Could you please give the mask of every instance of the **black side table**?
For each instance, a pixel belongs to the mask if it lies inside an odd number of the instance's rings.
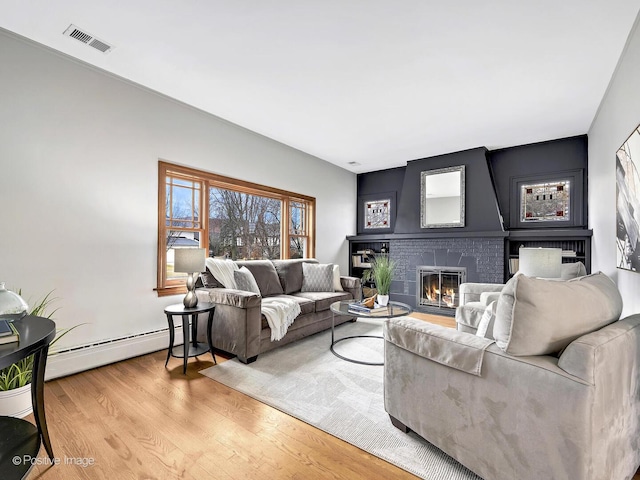
[[[196,307],[188,308],[181,304],[170,305],[164,309],[169,325],[169,331],[170,339],[165,366],[166,367],[171,356],[179,358],[183,358],[183,374],[186,374],[187,364],[188,358],[197,356],[210,351],[215,365],[217,363],[211,338],[213,320],[215,309],[215,304],[211,303],[198,303]],[[208,312],[207,331],[207,344],[197,342],[197,323],[198,314]],[[174,341],[175,337],[173,315],[182,315],[182,321],[184,341],[183,345],[174,347]],[[189,315],[191,315],[191,342],[189,339]]]
[[[19,333],[19,342],[0,345],[0,368],[4,368],[33,354],[34,358],[31,387],[31,393],[35,422],[35,426],[26,420],[4,416],[0,417],[0,470],[3,479],[20,479],[24,478],[33,465],[23,460],[27,457],[36,458],[42,442],[50,459],[54,463],[54,457],[46,423],[44,403],[44,376],[49,346],[55,337],[56,331],[55,323],[49,319],[35,316],[27,316],[13,322]]]

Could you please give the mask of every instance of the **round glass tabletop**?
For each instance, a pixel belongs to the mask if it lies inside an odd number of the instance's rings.
[[[341,301],[331,304],[330,308],[333,313],[340,315],[356,316],[366,318],[392,318],[407,315],[412,313],[412,307],[403,303],[395,301],[389,301],[387,307],[378,307],[367,310],[356,310],[356,306],[359,302],[352,300],[347,301]]]

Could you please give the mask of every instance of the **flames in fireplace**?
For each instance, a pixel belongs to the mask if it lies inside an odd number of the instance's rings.
[[[419,296],[418,301],[418,305],[431,306],[441,308],[456,308],[459,304],[459,285],[464,282],[466,277],[466,268],[462,267],[427,267],[418,267]]]

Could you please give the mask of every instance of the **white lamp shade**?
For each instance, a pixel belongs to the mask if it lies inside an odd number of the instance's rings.
[[[527,276],[543,278],[561,278],[562,251],[560,248],[523,248],[519,248],[519,272]]]
[[[202,248],[176,248],[175,252],[174,271],[184,273],[195,273],[205,271],[206,250]]]

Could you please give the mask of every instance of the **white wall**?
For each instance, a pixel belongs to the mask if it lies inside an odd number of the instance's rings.
[[[620,60],[619,64],[588,133],[589,141],[589,208],[590,226],[594,231],[592,244],[593,252],[593,271],[601,270],[615,280],[622,294],[624,302],[623,315],[640,312],[640,274],[616,268],[616,254],[615,235],[616,208],[615,153],[631,132],[640,122],[640,39],[639,16],[630,34],[626,48]]]
[[[342,272],[348,271],[346,235],[355,234],[356,190],[355,174],[83,64],[0,29],[0,278],[10,287],[22,287],[26,300],[38,298],[54,288],[60,309],[55,318],[60,327],[89,322],[60,341],[61,346],[76,346],[167,327],[162,307],[182,300],[178,296],[158,298],[153,289],[156,285],[158,159],[317,197],[317,259],[340,264]]]

